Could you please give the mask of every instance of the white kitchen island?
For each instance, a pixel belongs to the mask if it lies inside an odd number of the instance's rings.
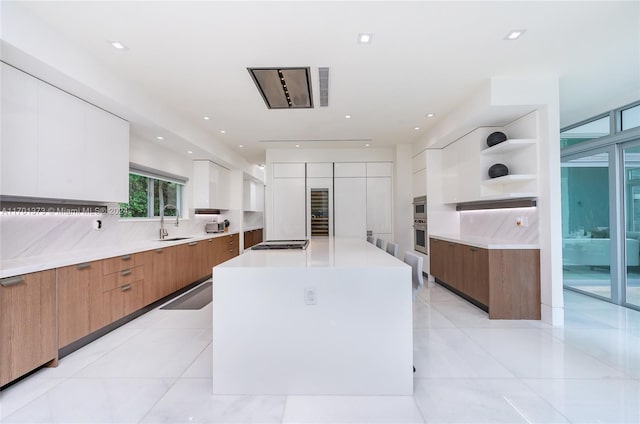
[[[213,268],[213,394],[282,394],[365,395],[413,395],[412,287],[410,266],[363,240],[331,238],[313,238],[306,250],[252,250]]]

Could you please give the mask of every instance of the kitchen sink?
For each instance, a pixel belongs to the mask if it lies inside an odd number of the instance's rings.
[[[171,238],[168,238],[156,240],[159,241],[173,241],[184,240],[192,238],[193,237],[175,237]]]

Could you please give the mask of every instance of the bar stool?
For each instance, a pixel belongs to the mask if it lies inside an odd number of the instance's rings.
[[[367,241],[372,244],[375,244],[375,237],[371,236],[367,236]]]
[[[390,254],[395,257],[397,256],[398,252],[398,244],[390,242],[389,241],[386,245],[386,252]]]
[[[376,246],[381,249],[384,249],[384,240],[380,238],[379,237],[376,241]]]

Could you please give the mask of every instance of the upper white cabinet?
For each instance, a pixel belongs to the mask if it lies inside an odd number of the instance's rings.
[[[83,201],[128,202],[129,132],[128,122],[2,63],[2,195],[74,200]]]
[[[251,180],[244,180],[243,185],[243,211],[258,211],[260,212],[264,210],[264,186],[262,183]]]
[[[537,113],[533,112],[502,128],[481,127],[474,130],[444,148],[442,154],[442,167],[443,199],[445,203],[453,203],[526,197],[536,197],[538,193],[537,186]],[[504,132],[510,139],[489,148],[486,143],[487,136],[496,131]],[[509,171],[508,175],[491,179],[488,174],[489,168],[496,164],[505,164]]]
[[[371,162],[366,164],[366,171],[367,177],[392,177],[393,167],[391,162]]]
[[[334,206],[335,214],[334,218],[335,226],[335,237],[348,237],[365,238],[367,227],[367,179],[363,177],[336,177],[334,180]]]
[[[193,160],[193,184],[194,208],[205,208],[230,209],[230,195],[229,191],[230,179],[229,170],[218,165],[208,160]]]
[[[413,179],[412,190],[413,197],[426,196],[427,194],[427,178],[426,161],[427,163],[426,154],[426,150],[413,157],[412,162]]]
[[[306,174],[307,178],[333,178],[333,163],[307,163]]]
[[[367,177],[367,164],[363,162],[359,163],[334,163],[334,176],[338,178],[339,177]]]
[[[306,205],[305,201],[306,189],[305,178],[274,178],[272,191],[273,193],[273,227],[268,239],[275,240],[298,240],[306,238]]]
[[[306,174],[305,167],[305,163],[273,163],[273,178],[305,178]]]
[[[366,179],[366,218],[367,230],[371,231],[375,234],[392,234],[392,188],[391,177],[371,177]]]

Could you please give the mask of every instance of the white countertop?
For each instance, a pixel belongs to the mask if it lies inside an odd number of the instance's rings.
[[[237,233],[237,232],[232,232],[200,234],[181,240],[171,241],[148,240],[135,243],[129,243],[125,245],[116,245],[99,247],[94,249],[90,249],[37,256],[4,260],[0,261],[0,278],[40,271],[86,262],[166,247],[219,237]]]
[[[429,237],[445,241],[459,243],[475,247],[486,249],[539,249],[541,245],[537,244],[515,243],[510,241],[506,241],[493,238],[447,235],[443,235],[429,234]]]
[[[219,265],[215,268],[239,267],[256,268],[275,268],[279,267],[298,268],[324,268],[328,267],[337,268],[358,268],[362,267],[375,268],[404,267],[409,266],[400,260],[362,239],[338,238],[328,237],[311,238],[309,245],[306,250],[250,250],[236,257]]]

